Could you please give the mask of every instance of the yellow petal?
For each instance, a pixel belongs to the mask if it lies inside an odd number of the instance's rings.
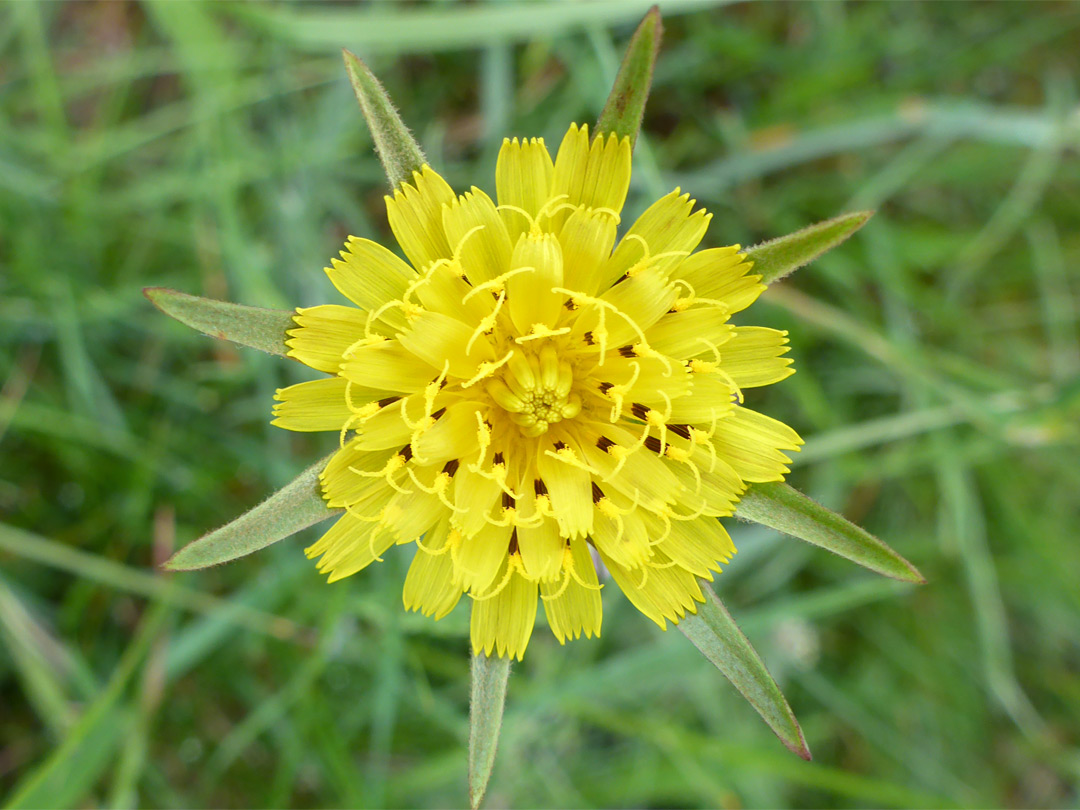
[[[424,312],[413,321],[409,330],[398,335],[401,345],[432,367],[439,369],[445,362],[449,361],[449,374],[467,380],[474,376],[480,363],[495,360],[495,353],[488,338],[482,333],[477,335],[474,330],[455,318],[436,312]]]
[[[443,210],[442,221],[449,244],[470,282],[475,286],[495,278],[508,270],[512,244],[502,219],[488,195],[474,186],[470,191],[457,198]]]
[[[721,350],[721,368],[742,388],[758,387],[782,381],[796,371],[791,367],[793,359],[781,356],[789,350],[787,332],[763,327],[736,327],[730,340],[725,343]]]
[[[397,453],[397,449],[376,451],[366,451],[358,449],[356,441],[352,441],[333,455],[320,477],[323,494],[331,508],[349,507],[359,514],[376,514],[389,499],[393,492],[385,477],[361,473],[378,473],[384,469],[389,459]]]
[[[582,451],[588,464],[599,472],[606,493],[617,492],[647,509],[658,510],[675,501],[683,487],[675,475],[656,454],[643,447],[635,448],[640,437],[613,425],[604,426],[601,440],[595,445],[583,445]]]
[[[456,261],[429,269],[424,278],[424,282],[418,285],[414,294],[423,307],[429,310],[446,314],[472,326],[476,325],[493,311],[494,305],[491,297],[477,294],[470,295],[474,288],[462,277],[464,271]]]
[[[523,270],[507,278],[506,286],[510,315],[519,335],[529,334],[536,323],[553,329],[563,310],[565,295],[557,294],[551,288],[563,286],[563,262],[561,245],[555,235],[543,233],[522,233],[512,253],[511,268]]]
[[[518,547],[526,573],[533,579],[549,580],[557,576],[561,569],[565,541],[559,531],[556,521],[546,516],[538,525],[522,525],[517,527]],[[537,513],[537,504],[532,481],[523,484],[521,496],[515,504],[517,512],[525,518],[530,518]]]
[[[536,459],[536,469],[549,493],[552,507],[562,535],[566,537],[584,536],[592,527],[593,509],[591,498],[591,474],[586,470],[569,462],[575,460],[580,461],[580,457],[570,446],[554,451],[564,461],[545,454],[538,455]]]
[[[779,481],[788,473],[791,460],[782,450],[798,450],[803,442],[796,432],[782,422],[744,407],[737,407],[717,423],[712,441],[720,458],[727,462],[744,481],[751,482]]]
[[[699,251],[682,262],[675,271],[675,275],[689,283],[698,297],[721,300],[730,314],[741,311],[753,303],[766,288],[760,281],[761,277],[749,272],[753,263],[745,260],[737,245]]]
[[[694,374],[692,378],[693,387],[690,395],[673,400],[672,405],[671,422],[676,423],[699,424],[709,425],[716,419],[723,418],[733,407],[733,392],[730,384],[719,376],[708,374]]]
[[[488,523],[474,535],[462,537],[460,545],[454,558],[455,578],[464,588],[475,594],[482,594],[488,590],[497,577],[501,569],[505,571],[505,566],[512,530],[510,526],[498,526]]]
[[[684,493],[680,499],[682,512],[697,512],[710,517],[728,516],[734,513],[736,504],[746,488],[744,482],[732,467],[719,454],[714,462],[707,452],[703,451],[692,459],[698,470],[696,476],[688,465],[675,463],[669,465],[676,477],[684,485]]]
[[[358,435],[352,444],[357,450],[372,451],[391,449],[397,450],[409,443],[413,430],[409,423],[417,421],[423,417],[424,402],[421,394],[415,394],[389,404],[368,418],[362,423],[354,425]],[[409,420],[405,420],[401,409],[403,400]]]
[[[715,517],[702,517],[693,521],[673,521],[670,534],[656,547],[681,566],[696,576],[712,581],[712,573],[721,571],[720,563],[726,563],[735,552],[735,548],[728,533]]]
[[[476,417],[479,406],[474,400],[465,400],[448,406],[446,411],[431,428],[423,432],[414,444],[414,453],[418,459],[422,459],[425,464],[441,463],[465,457],[469,452],[476,450],[478,439],[478,425]]]
[[[555,160],[550,196],[572,205],[609,209],[617,214],[622,209],[629,185],[631,169],[631,150],[629,138],[620,139],[613,133],[607,137],[599,136],[590,143],[588,127],[572,124],[562,142]],[[557,232],[566,220],[567,211],[550,215],[550,229]]]
[[[454,504],[459,511],[455,518],[455,524],[466,536],[465,543],[470,543],[476,533],[490,526],[486,517],[497,517],[493,512],[502,494],[502,490],[496,481],[472,469],[470,464],[462,462],[454,477]],[[509,528],[506,542],[502,543],[502,548],[498,550],[498,554],[505,554],[509,538]]]
[[[437,377],[437,370],[405,348],[399,340],[385,340],[357,347],[341,365],[341,374],[358,386],[373,390],[409,393],[420,391]]]
[[[666,313],[645,332],[650,347],[666,355],[683,360],[703,355],[711,355],[709,344],[716,346],[723,344],[734,334],[732,325],[728,323],[728,315],[725,309],[714,306],[700,306],[683,311]]]
[[[326,268],[327,275],[338,290],[362,309],[370,311],[376,310],[389,301],[401,298],[407,287],[416,277],[414,270],[390,251],[375,242],[350,236],[339,258],[332,259],[330,268]],[[405,327],[405,318],[400,308],[387,309],[381,318],[390,326],[400,328]]]
[[[712,215],[701,209],[692,213],[695,201],[676,189],[651,205],[631,227],[601,271],[601,288],[614,282],[645,257],[647,244],[649,257],[657,257],[669,253],[675,254],[655,260],[656,266],[670,271],[695,249],[705,234]]]
[[[346,380],[338,376],[299,384],[276,390],[273,425],[286,429],[301,432],[326,431],[339,431],[353,415],[346,402]],[[365,397],[353,396],[354,408],[370,400],[372,396]]]
[[[597,576],[586,542],[580,538],[569,541],[572,561],[577,578],[567,575],[569,579],[563,589],[563,581],[541,582],[540,587],[547,619],[553,633],[562,645],[568,639],[576,639],[583,634],[589,638],[600,635],[602,616],[602,605]],[[590,587],[586,587],[579,583],[578,578]]]
[[[630,402],[638,402],[664,411],[668,400],[676,405],[695,398],[687,396],[696,388],[697,376],[691,374],[680,362],[654,356],[625,358],[615,353],[609,353],[602,366],[597,369],[595,376],[600,380],[620,387],[628,410]],[[677,421],[696,421],[686,419]]]
[[[493,650],[501,657],[522,659],[534,626],[537,603],[537,584],[523,576],[516,567],[509,572],[509,580],[498,594],[486,599],[477,599],[473,601],[470,630],[473,649],[475,653],[483,652],[490,656]],[[501,582],[506,572],[506,562],[496,581]]]
[[[615,307],[620,316],[609,311],[605,318],[608,344],[612,348],[635,344],[642,340],[642,334],[652,326],[666,313],[670,310],[678,295],[676,288],[668,282],[667,274],[658,267],[651,267],[617,283],[602,295],[600,299]],[[585,326],[596,332],[598,315],[580,317]]]
[[[657,551],[650,565],[638,570],[628,570],[601,554],[602,559],[620,588],[637,608],[661,627],[666,630],[666,619],[676,623],[688,612],[696,613],[696,602],[705,602],[696,576],[678,565],[667,566],[671,561],[664,553]]]
[[[355,308],[337,305],[323,305],[309,308],[298,308],[294,319],[298,326],[287,332],[286,344],[289,348],[288,354],[308,366],[327,373],[336,374],[341,366],[344,352],[357,341],[364,338],[367,317],[365,313]]]
[[[559,239],[563,252],[565,287],[593,296],[600,290],[601,282],[600,270],[610,256],[616,238],[618,219],[609,212],[581,207],[575,210],[568,216],[559,233]]]
[[[652,554],[650,542],[650,530],[643,517],[647,510],[637,508],[629,509],[634,501],[619,492],[610,484],[601,485],[606,501],[598,501],[591,538],[596,548],[626,568],[637,568],[644,564]],[[660,536],[658,531],[652,537]]]
[[[424,616],[433,616],[437,620],[449,614],[459,601],[463,592],[461,587],[453,582],[453,566],[446,544],[450,529],[448,519],[444,519],[423,538],[422,546],[418,548],[409,569],[403,589],[403,600],[406,610],[421,612]]]
[[[433,169],[425,165],[421,170],[413,173],[412,182],[403,184],[385,199],[389,224],[404,253],[416,269],[422,270],[438,259],[451,257],[451,248],[442,225],[442,210],[444,205],[452,202],[455,196],[449,185]]]
[[[435,526],[440,517],[444,517],[447,511],[437,496],[422,490],[410,482],[408,488],[396,493],[383,510],[383,522],[392,533],[399,544],[412,542]]]
[[[333,582],[356,573],[377,559],[394,544],[393,534],[380,525],[362,521],[346,513],[323,536],[317,543],[305,550],[306,555],[310,558],[322,555],[317,566],[320,573],[329,574],[329,581]]]
[[[525,211],[534,219],[549,198],[553,167],[553,163],[542,138],[534,138],[521,141],[504,139],[498,158],[496,170],[496,187],[499,206],[508,205]],[[501,208],[500,212],[511,239],[515,242],[520,234],[530,228],[529,220],[519,212]]]

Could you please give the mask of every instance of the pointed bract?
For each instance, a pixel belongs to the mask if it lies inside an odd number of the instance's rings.
[[[307,469],[289,484],[248,512],[222,527],[188,544],[165,563],[164,567],[170,570],[196,570],[227,562],[257,551],[328,518],[339,514],[342,510],[329,508],[319,489],[319,474],[329,459],[325,458]]]
[[[843,242],[864,225],[875,212],[863,211],[843,215],[813,225],[782,237],[751,247],[745,251],[746,258],[753,262],[753,272],[761,276],[762,283],[769,284],[779,280],[812,261]]]
[[[426,163],[422,150],[407,128],[382,85],[364,63],[355,54],[343,49],[344,60],[350,80],[363,114],[371,132],[377,152],[392,188],[396,189]]]
[[[800,727],[789,705],[760,658],[725,607],[703,579],[700,584],[706,601],[698,607],[696,615],[689,615],[678,624],[678,628],[735,687],[761,716],[787,748],[805,760],[812,759]]]
[[[924,585],[926,581],[916,568],[883,542],[838,514],[822,506],[785,483],[754,483],[743,496],[736,510],[737,517],[752,521],[826,549],[875,572],[897,580]]]
[[[199,297],[160,287],[144,287],[144,295],[160,310],[171,317],[209,336],[225,340],[273,354],[285,356],[287,351],[285,343],[286,330],[294,327],[292,310],[275,310],[236,304]]]
[[[635,143],[641,125],[644,109],[651,87],[654,66],[663,32],[659,6],[653,6],[646,14],[632,38],[622,62],[611,92],[598,120],[596,134],[615,133],[619,138],[630,137],[631,146]]]
[[[510,659],[506,657],[490,657],[479,651],[472,656],[468,777],[471,807],[478,808],[483,799],[493,767],[501,725],[510,668]]]

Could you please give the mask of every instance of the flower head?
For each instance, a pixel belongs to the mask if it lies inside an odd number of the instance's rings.
[[[541,139],[504,141],[496,169],[497,203],[476,187],[459,196],[427,165],[386,199],[389,223],[409,264],[373,241],[352,237],[327,272],[337,288],[359,308],[329,305],[297,310],[288,354],[332,377],[279,390],[274,424],[296,431],[338,431],[341,446],[320,476],[327,505],[346,510],[331,529],[306,552],[333,581],[359,572],[395,544],[418,544],[404,587],[405,607],[441,618],[467,593],[471,596],[473,649],[521,659],[533,629],[538,598],[559,641],[600,632],[602,605],[593,550],[630,601],[663,628],[703,601],[697,578],[710,579],[736,550],[717,517],[730,515],[748,482],[781,481],[801,440],[790,427],[743,406],[743,389],[775,383],[792,373],[783,331],[731,325],[729,317],[752,303],[764,288],[737,246],[696,251],[711,218],[677,189],[653,204],[616,240],[630,177],[630,140],[614,136],[590,138],[586,127],[571,126],[553,162]]]

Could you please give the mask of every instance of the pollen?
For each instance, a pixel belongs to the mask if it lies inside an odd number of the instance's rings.
[[[439,618],[468,593],[473,649],[520,659],[529,643],[539,603],[557,640],[599,635],[602,620],[597,558],[639,609],[662,627],[694,612],[701,596],[696,577],[718,569],[735,550],[716,518],[729,515],[748,482],[781,480],[802,440],[788,426],[743,406],[743,390],[780,381],[792,372],[784,332],[729,324],[729,315],[749,305],[763,288],[738,247],[696,251],[710,218],[677,190],[652,204],[619,240],[615,233],[630,184],[630,142],[613,135],[595,136],[575,124],[552,159],[542,139],[504,141],[496,169],[496,200],[474,187],[459,195],[427,165],[386,198],[389,224],[408,262],[374,242],[352,237],[327,273],[355,308],[333,305],[299,309],[287,341],[291,356],[331,376],[278,391],[274,424],[296,431],[336,431],[342,444],[319,478],[328,504],[346,511],[308,553],[332,581],[359,572],[396,544],[417,545],[404,590],[405,607]]]

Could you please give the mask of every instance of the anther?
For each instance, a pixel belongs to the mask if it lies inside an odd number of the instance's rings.
[[[691,435],[691,429],[689,425],[683,424],[670,424],[666,427],[674,433],[684,439],[690,439]]]

